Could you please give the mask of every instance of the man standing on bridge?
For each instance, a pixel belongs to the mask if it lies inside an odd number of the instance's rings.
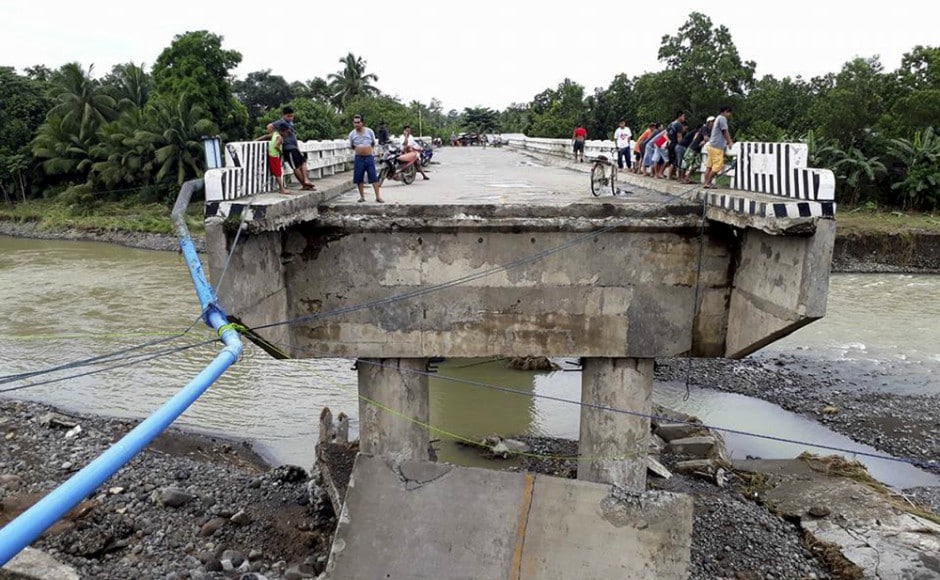
[[[365,127],[361,115],[355,114],[353,118],[354,129],[349,134],[349,140],[350,146],[355,152],[353,181],[357,186],[360,196],[359,203],[365,202],[364,183],[365,175],[368,174],[369,180],[372,185],[377,203],[385,203],[380,194],[380,186],[377,175],[374,158],[374,147],[377,143],[376,136],[370,128]]]
[[[713,178],[724,169],[725,148],[733,146],[733,142],[728,129],[728,119],[733,109],[729,106],[723,106],[715,120],[712,128],[708,151],[707,166],[704,178],[704,189],[710,189],[715,187],[712,183]]]
[[[268,124],[266,128],[268,132],[269,138],[273,138],[273,134],[282,127],[287,127],[287,134],[283,139],[283,145],[282,152],[283,156],[293,168],[294,174],[302,185],[302,190],[312,190],[316,188],[310,181],[308,175],[307,157],[299,150],[297,137],[294,128],[294,112],[292,107],[285,106],[282,111],[283,115],[281,119]]]
[[[573,131],[573,148],[575,161],[579,162],[583,162],[584,148],[587,134],[586,130],[580,122]]]

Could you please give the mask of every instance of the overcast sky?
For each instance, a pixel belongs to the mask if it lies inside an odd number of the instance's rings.
[[[742,59],[756,61],[758,75],[811,77],[837,71],[851,58],[879,56],[886,70],[896,70],[903,55],[917,45],[940,46],[940,3],[910,0],[846,2],[828,0],[769,2],[734,0],[712,3],[677,0],[658,5],[612,0],[581,2],[539,2],[504,0],[375,2],[370,0],[266,2],[218,2],[163,0],[156,2],[0,0],[0,65],[23,69],[40,63],[54,69],[67,62],[94,65],[96,77],[107,73],[113,65],[130,61],[150,67],[162,50],[170,45],[175,35],[203,29],[224,37],[223,48],[239,51],[244,58],[234,74],[243,79],[248,72],[270,69],[290,82],[326,76],[341,69],[338,60],[350,52],[367,60],[367,71],[378,75],[377,87],[405,102],[440,100],[445,111],[478,105],[501,110],[513,102],[526,103],[545,88],[554,88],[567,76],[588,90],[606,86],[621,71],[631,77],[664,68],[656,57],[663,35],[675,35],[693,10],[705,13],[715,26],[726,25]]]

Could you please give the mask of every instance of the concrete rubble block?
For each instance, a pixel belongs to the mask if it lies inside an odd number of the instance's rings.
[[[863,578],[917,579],[940,578],[940,524],[906,510],[911,506],[892,497],[884,487],[847,477],[827,474],[825,467],[835,456],[812,460],[750,460],[735,462],[735,466],[745,471],[776,475],[775,487],[763,492],[762,496],[767,505],[789,519],[798,520],[802,528],[816,540],[835,545],[849,563],[857,566]]]
[[[651,456],[647,456],[647,467],[649,472],[664,479],[669,479],[672,477],[672,473],[658,460]]]
[[[715,437],[711,436],[697,436],[680,439],[676,439],[669,442],[669,447],[674,453],[696,457],[706,458],[711,454],[712,450],[716,443]]]
[[[714,474],[718,466],[717,461],[710,459],[696,459],[694,460],[680,461],[675,464],[674,470],[680,473],[684,473],[688,474],[695,473],[701,473]]]
[[[692,524],[692,500],[687,496],[663,492],[634,493],[602,484],[539,475],[409,461],[395,464],[391,459],[358,455],[324,577],[335,579],[360,578],[390,578],[467,580],[568,578],[683,579],[688,577]]]
[[[0,578],[10,578],[14,580],[46,579],[67,580],[79,580],[80,578],[77,572],[73,567],[59,562],[49,554],[33,548],[27,547],[18,554],[0,569]]]
[[[650,437],[648,449],[650,454],[656,455],[660,455],[665,448],[667,444],[662,438],[655,434]]]
[[[678,439],[683,439],[708,434],[708,430],[701,425],[690,424],[686,423],[664,423],[657,426],[654,433],[668,442]]]

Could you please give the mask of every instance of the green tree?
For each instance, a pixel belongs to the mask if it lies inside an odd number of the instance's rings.
[[[836,140],[843,149],[862,146],[866,138],[866,131],[875,125],[878,120],[886,111],[883,95],[886,85],[885,77],[882,73],[882,66],[877,58],[865,59],[857,58],[845,64],[839,74],[827,78],[826,82],[832,87],[823,91],[817,96],[808,113],[811,123],[825,137]]]
[[[889,112],[880,119],[876,126],[883,132],[895,136],[906,136],[930,126],[940,127],[940,48],[917,46],[911,52],[904,55],[901,65],[893,77],[895,93],[888,106]]]
[[[524,103],[512,103],[504,110],[499,113],[499,120],[500,130],[505,133],[519,133],[526,134],[529,130],[531,112],[528,105]]]
[[[114,99],[117,109],[124,111],[136,109],[141,110],[145,107],[149,99],[152,88],[152,79],[142,66],[131,63],[127,63],[114,66],[111,73],[103,79],[102,84],[104,91]]]
[[[638,109],[648,114],[650,120],[673,120],[676,109],[685,111],[690,122],[694,123],[716,113],[721,105],[731,105],[739,112],[744,110],[745,97],[753,86],[756,63],[741,59],[728,28],[722,25],[716,27],[708,16],[693,11],[675,36],[663,36],[657,58],[666,65],[665,71],[652,75],[651,82],[644,83],[643,91],[637,86],[639,98]],[[739,122],[739,130],[746,129]]]
[[[50,81],[51,91],[55,104],[48,113],[49,117],[62,118],[62,127],[74,129],[81,141],[89,140],[93,136],[100,126],[117,116],[115,100],[105,91],[100,82],[92,78],[93,66],[89,67],[87,72],[77,63],[70,63],[63,66],[53,74]]]
[[[378,96],[360,96],[353,99],[348,103],[346,114],[342,116],[342,135],[345,136],[352,128],[351,121],[352,115],[357,114],[361,115],[366,125],[376,131],[380,122],[384,120],[390,133],[400,133],[404,125],[414,125],[417,132],[418,115],[396,99],[385,95]]]
[[[940,140],[931,126],[925,130],[916,132],[913,139],[896,138],[891,141],[889,147],[891,153],[903,164],[904,170],[900,179],[891,185],[891,189],[901,194],[900,202],[903,208],[926,209],[936,209],[940,203]]]
[[[606,89],[596,89],[593,100],[593,109],[592,120],[587,127],[590,135],[605,135],[609,133],[609,138],[613,137],[613,132],[621,119],[625,120],[628,126],[635,132],[640,125],[638,121],[637,106],[634,91],[634,82],[623,73],[619,73]]]
[[[300,81],[295,81],[290,84],[292,98],[297,99],[304,98],[326,103],[331,103],[332,93],[330,89],[329,84],[324,78],[316,77],[304,83]]]
[[[86,182],[93,161],[91,151],[97,143],[97,135],[89,135],[75,130],[74,124],[66,122],[63,117],[51,116],[40,126],[36,136],[31,143],[31,150],[34,157],[40,161],[40,167],[47,176],[53,177],[55,182],[61,184],[76,184]]]
[[[853,147],[846,152],[842,153],[841,158],[834,163],[831,168],[835,176],[838,187],[847,195],[843,200],[851,206],[857,205],[862,199],[862,192],[864,187],[874,183],[879,176],[886,174],[886,167],[878,157],[868,157],[860,149]]]
[[[145,185],[153,182],[154,164],[154,147],[152,141],[141,136],[149,131],[147,114],[153,109],[140,109],[134,108],[124,112],[119,119],[101,128],[99,132],[99,142],[90,150],[94,160],[89,178],[90,185],[96,190],[104,189],[108,190]]]
[[[12,201],[18,192],[21,199],[25,199],[30,185],[30,170],[32,159],[29,144],[41,123],[50,105],[50,100],[44,96],[45,88],[44,83],[25,76],[18,75],[11,67],[0,67],[0,189],[7,201]]]
[[[245,80],[238,80],[233,83],[234,96],[248,109],[250,126],[256,126],[258,118],[270,111],[278,109],[293,98],[293,93],[290,86],[282,76],[272,75],[270,69],[248,73]]]
[[[374,74],[365,72],[366,66],[366,61],[350,52],[338,61],[344,66],[339,72],[328,75],[329,87],[332,92],[331,101],[341,112],[345,110],[348,103],[357,96],[373,96],[378,94],[379,90],[371,83],[378,82],[378,77]]]
[[[214,122],[205,112],[200,104],[194,104],[184,95],[180,95],[175,103],[170,103],[166,100],[160,100],[148,107],[146,115],[147,129],[136,132],[134,139],[152,147],[154,157],[155,181],[180,186],[187,180],[202,176],[205,167],[204,154],[201,136],[217,133],[218,129]]]
[[[161,52],[153,66],[154,98],[166,101],[160,109],[175,108],[182,99],[200,107],[214,123],[218,125],[228,139],[238,139],[247,136],[248,120],[247,109],[233,97],[230,72],[243,60],[240,52],[222,49],[223,37],[203,30],[177,35],[169,47]]]
[[[330,105],[301,98],[293,100],[286,104],[293,108],[295,116],[294,126],[298,139],[303,141],[312,140],[334,139],[345,135],[338,116]],[[259,119],[259,126],[257,130],[259,135],[264,133],[266,125],[281,117],[282,113],[278,110],[273,110],[268,112]]]
[[[465,108],[462,115],[462,119],[461,126],[468,131],[492,133],[500,129],[498,122],[499,122],[498,113],[489,108],[483,107],[475,107],[471,108]]]
[[[554,90],[549,89],[537,95],[529,106],[533,113],[530,131],[532,137],[563,138],[570,137],[575,126],[579,123],[587,123],[587,114],[585,106],[584,87],[567,78]]]
[[[781,80],[768,75],[755,83],[747,98],[746,114],[749,118],[747,135],[750,139],[757,140],[779,141],[786,140],[788,136],[795,136],[804,134],[812,128],[807,115],[814,98],[811,86],[800,78],[794,79],[787,77]]]

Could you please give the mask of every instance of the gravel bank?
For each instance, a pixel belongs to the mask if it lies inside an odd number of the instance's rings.
[[[714,359],[693,359],[690,384],[751,396],[771,402],[787,410],[812,417],[829,428],[888,454],[918,461],[924,469],[940,474],[940,396],[889,394],[877,392],[884,377],[873,374],[859,376],[833,362],[822,366],[814,361],[793,356],[747,358],[742,360]],[[657,360],[656,380],[684,381],[687,375],[688,359]],[[843,376],[852,376],[851,382]]]
[[[317,510],[306,470],[295,466],[266,467],[246,444],[211,437],[174,432],[162,436],[32,545],[76,569],[80,577],[99,580],[233,578],[244,580],[313,578],[321,570],[327,558],[333,526],[331,508]],[[130,421],[63,414],[41,404],[4,400],[0,402],[0,436],[5,440],[0,452],[0,525],[5,524],[94,458],[137,424]]]

